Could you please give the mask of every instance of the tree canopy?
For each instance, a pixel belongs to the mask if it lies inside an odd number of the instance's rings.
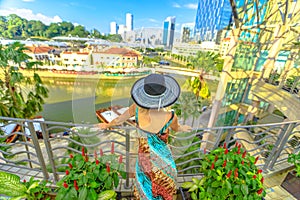
[[[70,22],[65,21],[56,23],[51,23],[50,25],[46,25],[42,22],[38,20],[29,20],[22,18],[15,14],[12,14],[7,16],[0,16],[0,37],[11,39],[26,39],[32,37],[37,37],[50,38],[58,36],[69,36],[69,35],[81,37],[92,37],[96,38],[105,39],[118,42],[122,41],[122,37],[119,35],[109,35],[107,36],[100,33],[97,29],[93,29],[89,31],[82,25],[78,25],[76,26]]]

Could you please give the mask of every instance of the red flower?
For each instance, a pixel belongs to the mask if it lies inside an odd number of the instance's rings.
[[[69,175],[69,170],[66,170],[66,175]]]
[[[71,159],[73,159],[73,155],[71,154],[69,155]]]
[[[110,167],[109,163],[106,163],[106,170],[109,174],[110,172]]]
[[[115,152],[114,147],[114,142],[112,142],[111,147],[111,154],[114,154],[114,150]]]
[[[26,180],[24,178],[23,182],[26,183]]]
[[[74,180],[74,186],[75,190],[79,190],[79,188],[77,184],[77,182],[78,181]]]
[[[68,188],[68,185],[64,180],[63,187]]]
[[[253,175],[253,179],[256,179],[258,177],[255,175]]]
[[[236,141],[235,146],[236,147],[240,144]]]
[[[104,150],[100,149],[100,156],[103,156],[103,151]]]
[[[94,154],[94,158],[97,159],[97,153],[95,149]]]
[[[244,165],[244,161],[242,161],[241,164]]]
[[[82,148],[82,155],[84,158],[85,154],[85,150],[83,146]]]
[[[226,167],[227,161],[228,160],[224,160],[224,162],[222,166],[225,167]]]
[[[72,169],[73,167],[71,163],[69,163],[69,168]]]
[[[245,158],[247,151],[245,150],[242,155],[242,158]]]
[[[261,181],[262,185],[264,181],[264,180],[263,176],[260,181]]]
[[[237,178],[238,176],[238,168],[236,168],[234,172],[234,178]]]
[[[224,153],[225,155],[228,154],[228,149],[226,148]]]
[[[240,150],[241,146],[239,144],[237,154],[240,154]]]
[[[96,165],[99,165],[99,160],[96,159]]]
[[[256,164],[259,158],[259,157],[258,155],[255,159],[254,165],[255,164]]]
[[[225,149],[227,145],[226,146],[226,141],[223,146],[224,150]]]
[[[263,191],[262,187],[261,189],[258,190],[257,193],[258,194],[260,195]]]
[[[211,168],[212,169],[214,169],[215,165],[216,164],[212,163]]]
[[[231,178],[230,177],[232,173],[232,170],[230,170],[226,176],[227,178]]]
[[[119,163],[122,163],[122,160],[123,158],[121,154],[119,158]]]
[[[259,174],[262,173],[262,169],[259,169],[257,173]]]

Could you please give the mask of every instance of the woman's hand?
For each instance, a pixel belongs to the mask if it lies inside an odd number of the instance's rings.
[[[100,123],[96,124],[96,127],[100,129],[106,129],[110,127],[109,124],[105,123]]]
[[[186,132],[190,132],[192,129],[192,127],[187,125],[180,125],[179,130],[179,131]]]

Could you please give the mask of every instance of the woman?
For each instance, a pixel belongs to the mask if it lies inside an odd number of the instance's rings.
[[[174,78],[166,75],[152,74],[135,82],[131,90],[131,97],[135,103],[123,114],[109,123],[100,123],[98,127],[105,129],[122,123],[131,117],[135,116],[138,133],[139,142],[138,157],[136,165],[136,184],[134,190],[134,194],[137,199],[146,199],[144,200],[159,199],[172,200],[173,196],[176,192],[176,184],[175,180],[177,176],[176,166],[171,153],[170,149],[167,145],[167,141],[170,128],[175,131],[187,131],[191,130],[191,127],[184,125],[183,126],[178,123],[178,119],[174,112],[166,111],[165,108],[173,104],[178,98],[180,94],[180,87]]]

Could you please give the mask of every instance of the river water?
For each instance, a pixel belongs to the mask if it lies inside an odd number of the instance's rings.
[[[84,123],[96,123],[98,122],[95,111],[100,108],[106,108],[110,106],[119,105],[126,107],[131,105],[132,101],[130,97],[130,91],[133,84],[139,78],[113,80],[105,79],[85,79],[77,78],[73,79],[61,78],[44,78],[43,81],[46,86],[49,90],[49,97],[45,99],[44,109],[40,114],[48,121]],[[189,77],[178,75],[172,75],[178,82],[180,86],[183,86],[185,82]],[[208,84],[213,93],[216,89],[217,83],[208,80]],[[182,91],[186,91],[186,89],[182,87]]]

